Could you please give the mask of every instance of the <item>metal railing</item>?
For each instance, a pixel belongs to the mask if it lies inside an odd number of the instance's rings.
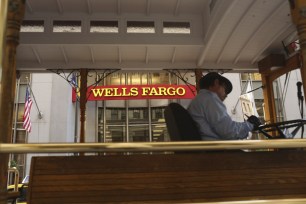
[[[306,199],[304,198],[297,198],[295,199],[280,199],[262,200],[255,200],[239,201],[235,201],[217,202],[205,202],[205,204],[304,204],[306,203]],[[199,202],[198,204],[200,204]]]
[[[138,152],[175,151],[183,151],[216,150],[233,150],[237,149],[254,150],[262,150],[290,148],[306,148],[306,140],[302,139],[279,139],[275,140],[251,140],[229,141],[208,141],[186,142],[147,142],[119,143],[57,143],[23,144],[16,144],[0,143],[0,153],[62,153],[85,152]]]

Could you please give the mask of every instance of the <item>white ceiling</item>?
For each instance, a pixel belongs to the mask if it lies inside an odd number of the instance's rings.
[[[269,54],[284,53],[282,42],[287,43],[297,37],[296,29],[291,20],[288,0],[154,0],[27,0],[25,20],[44,20],[44,32],[36,33],[22,32],[20,38],[20,44],[17,50],[17,70],[41,71],[48,69],[68,69],[83,68],[94,69],[117,68],[125,70],[197,69],[229,69],[233,72],[257,71],[257,62]],[[53,33],[53,20],[77,20],[81,22],[81,33]],[[89,33],[90,21],[118,21],[118,33]],[[127,21],[154,21],[155,33],[126,33]],[[169,22],[190,22],[190,34],[166,34],[162,32],[162,27],[164,21]]]

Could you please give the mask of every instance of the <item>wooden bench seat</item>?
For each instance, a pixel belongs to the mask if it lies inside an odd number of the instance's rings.
[[[28,195],[28,203],[132,203],[146,203],[150,202],[166,203],[222,201],[240,200],[295,198],[306,198],[306,151],[299,151],[284,150],[276,152],[221,152],[166,154],[152,154],[93,156],[68,156],[32,157]]]

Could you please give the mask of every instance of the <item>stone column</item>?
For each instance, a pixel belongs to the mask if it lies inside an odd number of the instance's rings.
[[[8,0],[7,15],[7,20],[5,38],[4,40],[5,44],[2,48],[3,54],[1,83],[0,94],[0,128],[1,132],[0,137],[0,143],[10,143],[11,141],[13,122],[13,118],[14,102],[16,82],[16,50],[19,43],[19,35],[20,27],[22,20],[24,16],[25,6],[25,0]],[[7,178],[9,154],[0,154],[0,166],[1,164],[0,173],[0,204],[6,204],[7,188]],[[1,0],[1,7],[3,1]]]

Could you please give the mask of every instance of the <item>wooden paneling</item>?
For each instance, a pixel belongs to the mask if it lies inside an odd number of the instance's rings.
[[[29,203],[122,203],[167,202],[171,203],[188,202],[238,200],[306,197],[306,153],[302,151],[283,150],[276,152],[216,152],[146,155],[128,155],[61,157],[33,157],[31,166],[30,181],[28,195]]]

